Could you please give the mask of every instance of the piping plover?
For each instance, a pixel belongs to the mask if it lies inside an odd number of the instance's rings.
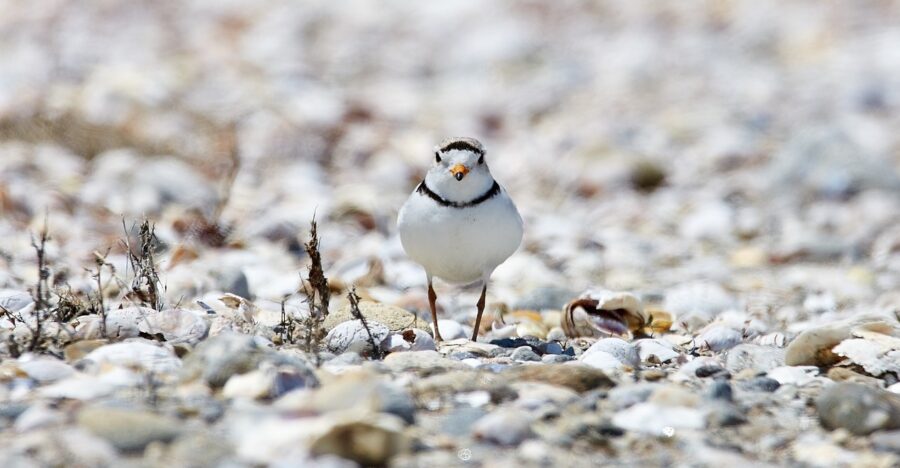
[[[493,270],[516,251],[523,237],[523,223],[515,205],[507,193],[492,176],[485,160],[485,151],[480,142],[471,138],[448,138],[435,148],[434,164],[400,210],[398,218],[398,228],[403,248],[412,259],[424,267],[427,279],[429,304],[434,325],[435,339],[440,341],[435,302],[436,296],[432,282],[434,276],[455,284],[481,283],[482,288],[472,340],[476,341],[484,308],[487,285]]]

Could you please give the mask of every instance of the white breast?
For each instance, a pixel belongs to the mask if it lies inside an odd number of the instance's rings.
[[[461,284],[486,279],[495,268],[509,257],[520,245],[523,234],[523,224],[517,209],[504,190],[498,195],[476,206],[464,208],[445,207],[428,197],[414,191],[400,211],[398,225],[402,245],[409,256],[424,267],[428,273],[449,282]]]

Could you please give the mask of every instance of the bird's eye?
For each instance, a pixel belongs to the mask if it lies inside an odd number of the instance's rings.
[[[441,160],[440,154],[437,150],[435,153],[435,159],[437,163],[440,163],[442,159]]]
[[[483,164],[484,162],[484,155],[480,155],[479,159],[478,160],[478,164]]]

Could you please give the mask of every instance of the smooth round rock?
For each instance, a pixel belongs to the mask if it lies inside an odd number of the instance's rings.
[[[866,435],[876,431],[900,428],[900,397],[881,390],[877,390],[860,384],[848,383],[837,383],[823,390],[816,401],[816,406],[822,426],[830,430],[843,428],[857,435]]]
[[[514,352],[512,353],[511,358],[516,361],[529,361],[533,362],[540,361],[541,357],[536,354],[531,348],[530,346],[521,346],[523,347],[516,348]]]
[[[79,412],[77,419],[78,424],[98,436],[106,440],[119,450],[127,452],[133,452],[142,450],[149,444],[153,442],[170,442],[181,434],[183,425],[181,421],[153,413],[141,411],[131,411],[114,408],[88,407]]]

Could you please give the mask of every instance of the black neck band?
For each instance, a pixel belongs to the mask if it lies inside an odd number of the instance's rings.
[[[500,193],[501,189],[500,185],[495,181],[491,188],[484,194],[472,200],[464,202],[456,202],[445,199],[430,189],[423,180],[419,185],[416,190],[419,193],[427,196],[437,202],[439,205],[454,208],[463,208],[475,206],[491,198]]]

